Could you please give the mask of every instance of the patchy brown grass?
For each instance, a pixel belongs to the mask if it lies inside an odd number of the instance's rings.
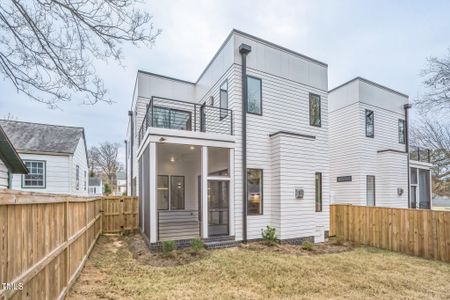
[[[414,298],[425,299],[448,299],[450,287],[450,264],[413,257],[378,249],[347,245],[347,249],[343,250],[341,245],[316,245],[312,251],[299,250],[300,247],[284,245],[276,248],[260,247],[260,244],[250,244],[245,247],[206,251],[207,254],[186,262],[159,266],[152,261],[162,259],[158,254],[151,253],[139,243],[140,237],[113,237],[109,236],[100,238],[80,277],[69,294],[68,299],[193,299],[278,299],[314,299],[339,298],[364,299],[368,298],[389,299]],[[326,253],[318,255],[322,251]]]

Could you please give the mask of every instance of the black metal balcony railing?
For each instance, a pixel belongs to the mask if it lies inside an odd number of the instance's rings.
[[[418,147],[411,147],[410,145],[410,151],[409,156],[410,154],[410,160],[418,161],[421,162],[425,162],[430,163],[431,161],[431,153],[430,149],[426,149]]]
[[[146,132],[149,127],[164,128],[191,131],[196,131],[210,133],[215,133],[233,135],[233,114],[232,110],[212,106],[165,98],[157,97],[152,97],[149,103],[141,126],[138,133],[138,140],[140,144]]]

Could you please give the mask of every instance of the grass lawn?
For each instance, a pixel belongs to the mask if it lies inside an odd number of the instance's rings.
[[[271,299],[279,298],[292,299],[351,298],[355,299],[376,298],[383,298],[397,299],[402,298],[441,299],[450,297],[450,264],[413,257],[387,251],[364,247],[357,247],[345,252],[329,254],[306,255],[302,252],[279,252],[261,249],[237,248],[204,251],[203,256],[190,260],[183,256],[165,259],[180,262],[173,265],[158,265],[161,255],[151,253],[142,247],[135,247],[136,241],[143,245],[141,238],[137,235],[132,237],[101,236],[79,279],[70,292],[68,299],[94,299],[98,298],[119,299]]]

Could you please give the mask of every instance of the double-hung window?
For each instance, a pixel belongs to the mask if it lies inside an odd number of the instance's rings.
[[[185,209],[185,176],[178,176],[158,175],[157,186],[157,210],[181,210]]]
[[[257,114],[258,115],[262,115],[262,83],[261,79],[250,76],[247,76],[247,113]]]
[[[228,115],[228,83],[226,80],[220,87],[220,118],[223,119],[227,117]]]
[[[29,160],[31,161],[24,161],[25,165],[27,168],[29,172],[28,174],[22,176],[22,187],[25,188],[45,188],[46,186],[46,162],[44,161],[33,161]]]
[[[373,138],[374,136],[374,112],[371,110],[367,110],[366,108],[365,113],[365,121],[366,137],[369,137]]]
[[[247,192],[248,196],[247,203],[247,211],[248,215],[258,215],[263,214],[263,170],[259,169],[247,169]]]
[[[76,165],[76,190],[79,190],[80,184],[80,174],[79,165]]]
[[[312,126],[321,127],[321,98],[319,95],[313,94],[309,94],[309,103],[310,121],[310,125]]]
[[[405,144],[406,141],[405,136],[405,120],[399,119],[398,122],[398,127],[399,143],[401,144]]]

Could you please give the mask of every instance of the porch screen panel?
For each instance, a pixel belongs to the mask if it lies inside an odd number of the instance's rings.
[[[429,170],[427,170],[419,169],[419,208],[428,209],[430,208],[430,174]]]
[[[148,237],[146,238],[150,239],[150,186],[149,159],[150,151],[148,145],[147,147],[143,154],[143,160],[142,158],[143,164],[143,176],[142,180],[143,184],[143,188],[142,189],[143,193],[142,197],[143,201],[144,225],[144,234]]]
[[[158,210],[168,210],[169,208],[169,176],[165,175],[158,175],[157,184],[157,206]]]
[[[171,210],[183,210],[185,207],[185,180],[184,176],[171,176]]]

